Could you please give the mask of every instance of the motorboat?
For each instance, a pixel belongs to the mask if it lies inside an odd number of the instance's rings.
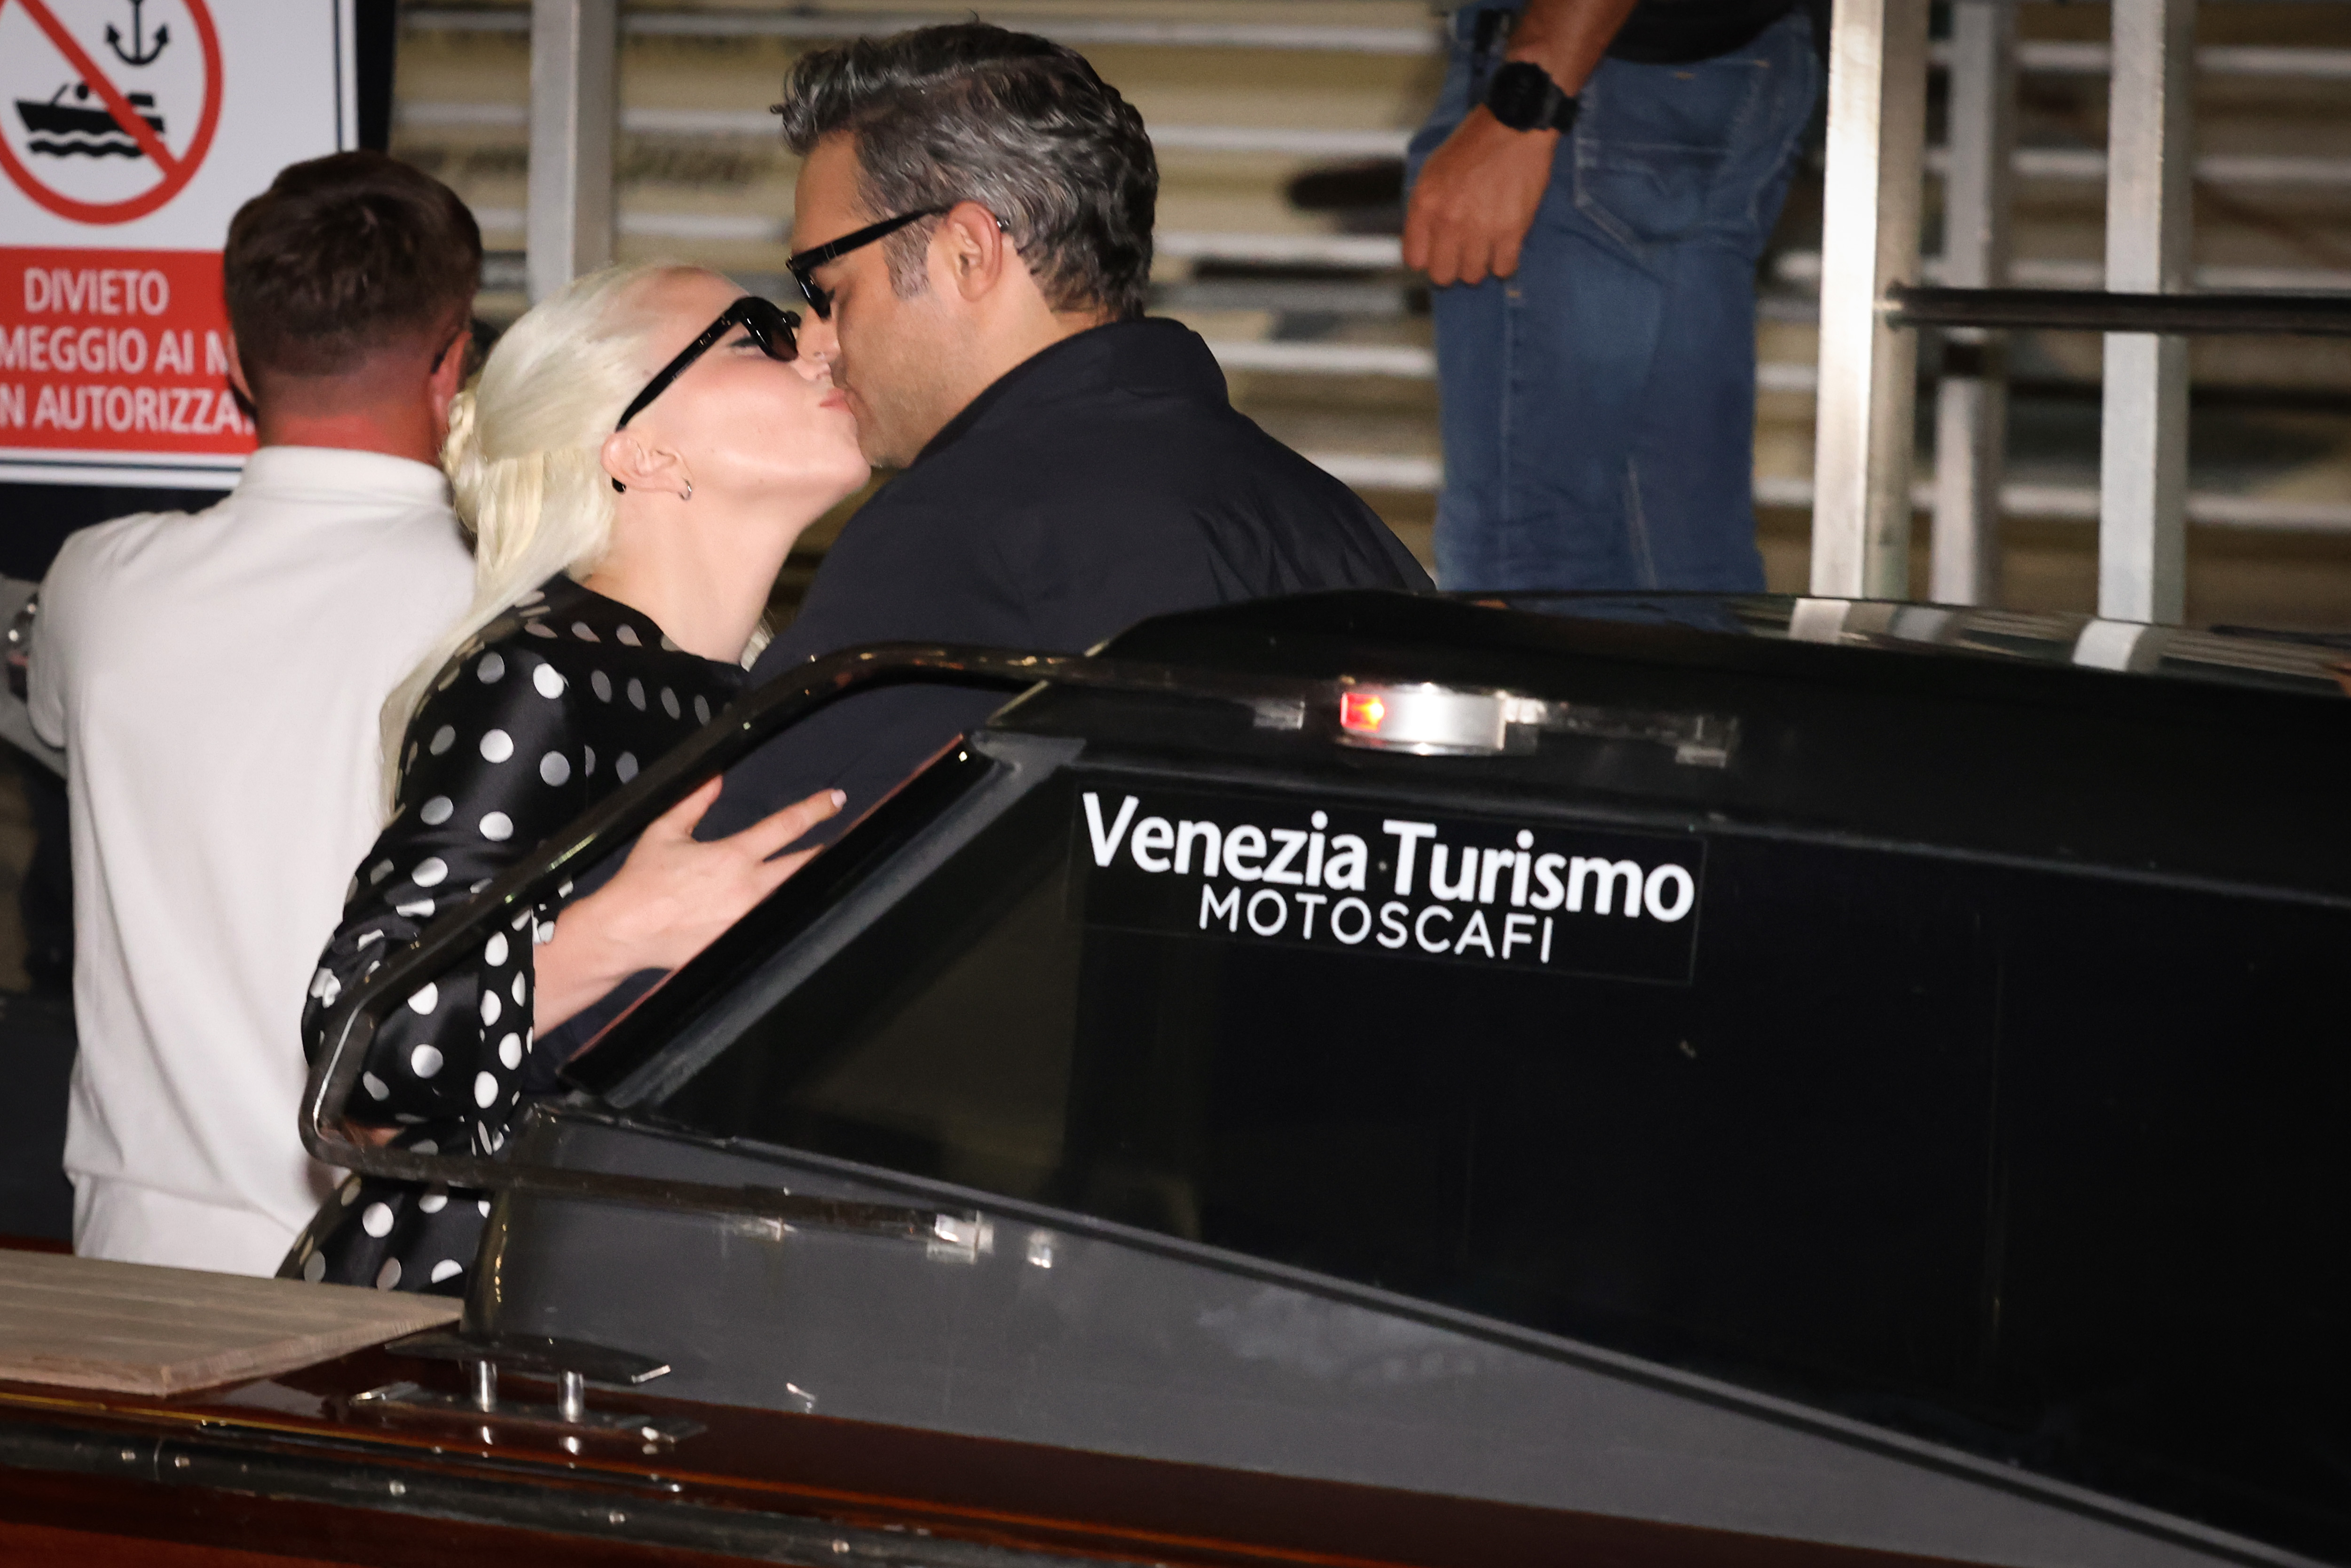
[[[551,1432],[643,1372],[684,1429],[761,1413],[1501,1511],[1573,1559],[1605,1536],[1641,1561],[1938,1561],[2019,1566],[2351,1563],[2351,1145],[2342,974],[2351,938],[2349,653],[2313,640],[1988,611],[1769,596],[1489,599],[1342,592],[1149,621],[1085,657],[940,646],[854,650],[759,689],[344,997],[305,1113],[317,1154],[353,1168],[496,1195],[459,1328],[429,1347],[473,1380],[368,1390],[382,1419],[469,1427],[503,1409],[499,1365],[554,1379],[561,1396],[526,1414]],[[494,1160],[374,1147],[341,1124],[373,1019],[698,783],[821,707],[906,682],[998,685],[1015,695],[599,1038]]]

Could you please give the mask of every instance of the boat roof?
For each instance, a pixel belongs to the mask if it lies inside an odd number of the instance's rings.
[[[1342,592],[1255,601],[1155,619],[1113,640],[1104,651],[1139,656],[1200,656],[1230,633],[1250,632],[1354,635],[1377,643],[1439,641],[1457,647],[1525,645],[1525,636],[1504,633],[1493,611],[1579,624],[1587,645],[1604,628],[1620,628],[1629,635],[1599,638],[1628,651],[1662,645],[1636,630],[1698,634],[1673,639],[1684,650],[1711,653],[1700,661],[1730,665],[1777,665],[1765,650],[1789,644],[1897,653],[1945,662],[1986,661],[2344,700],[2351,695],[2351,633],[2290,632],[2227,625],[2194,628],[2107,620],[2085,614],[1769,594],[1421,594]]]

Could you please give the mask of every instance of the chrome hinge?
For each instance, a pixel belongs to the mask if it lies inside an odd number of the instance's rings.
[[[579,1452],[582,1439],[616,1439],[639,1442],[650,1452],[702,1431],[702,1424],[680,1417],[590,1408],[586,1398],[588,1383],[634,1388],[669,1373],[669,1365],[635,1354],[548,1336],[506,1334],[475,1336],[438,1330],[393,1342],[385,1348],[396,1354],[457,1362],[465,1371],[466,1389],[461,1396],[434,1392],[410,1382],[394,1382],[353,1396],[353,1409],[391,1418],[424,1419],[480,1427],[486,1442],[499,1429],[528,1431],[557,1437],[564,1448]],[[557,1395],[551,1403],[509,1398],[500,1393],[500,1368],[554,1381]]]

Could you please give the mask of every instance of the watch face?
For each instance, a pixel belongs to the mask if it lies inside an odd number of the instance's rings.
[[[1506,63],[1495,73],[1488,96],[1488,106],[1498,120],[1510,129],[1525,131],[1538,124],[1553,85],[1540,66],[1527,60]]]

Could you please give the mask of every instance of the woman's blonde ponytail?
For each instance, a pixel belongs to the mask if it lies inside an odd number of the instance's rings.
[[[647,279],[684,268],[641,266],[611,268],[581,277],[525,314],[499,339],[473,384],[452,402],[443,456],[457,515],[475,542],[475,591],[468,610],[387,699],[381,716],[385,810],[396,810],[404,731],[442,671],[485,626],[559,571],[584,577],[610,547],[614,496],[601,466],[601,449],[622,410],[654,369],[644,339],[655,318],[635,307]]]

